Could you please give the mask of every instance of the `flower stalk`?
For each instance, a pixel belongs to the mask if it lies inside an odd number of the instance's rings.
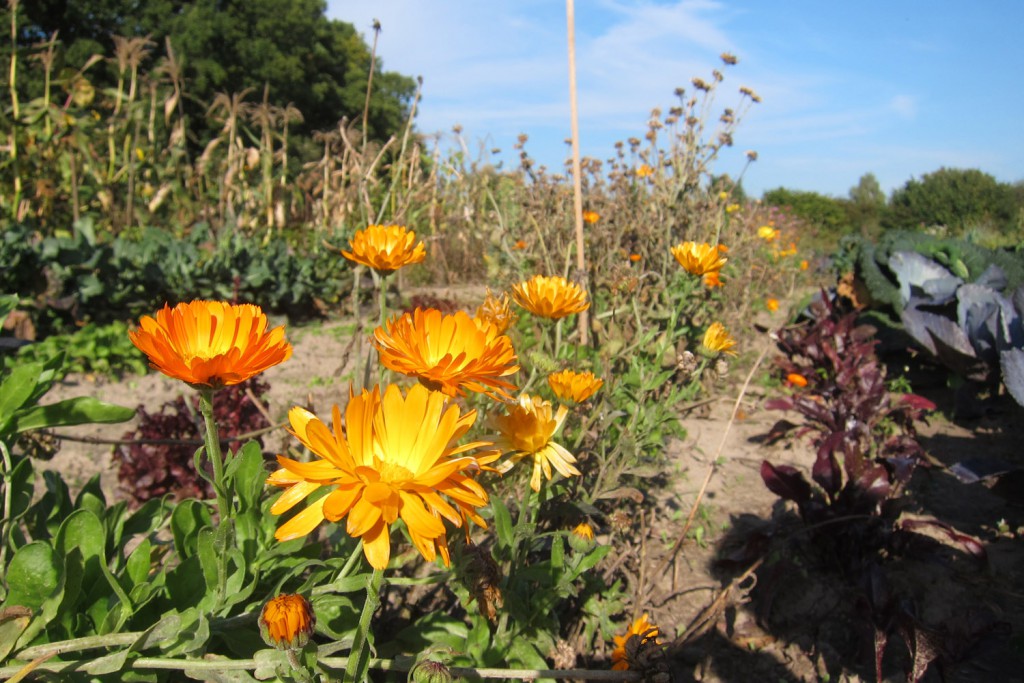
[[[233,503],[232,491],[226,486],[225,477],[225,462],[220,446],[219,432],[213,409],[213,401],[214,389],[207,387],[201,387],[199,391],[199,407],[205,423],[205,452],[213,467],[213,484],[219,516],[222,523],[226,522],[229,518]]]
[[[366,598],[354,638],[351,652],[348,658],[342,683],[354,683],[364,680],[369,666],[368,652],[366,647],[370,624],[373,615],[380,604],[380,591],[383,581],[383,569],[374,569],[368,581]]]

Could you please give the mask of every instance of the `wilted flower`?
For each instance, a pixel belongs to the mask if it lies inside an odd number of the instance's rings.
[[[304,596],[297,594],[281,594],[264,603],[259,619],[259,626],[262,637],[267,644],[278,649],[300,649],[305,646],[313,632],[316,620],[311,604]]]
[[[595,394],[603,385],[603,380],[597,377],[590,371],[578,373],[569,369],[560,372],[552,373],[548,376],[548,382],[557,397],[564,401],[572,401],[576,403],[582,403]]]
[[[467,390],[508,398],[507,391],[516,386],[502,379],[518,371],[517,359],[510,338],[500,333],[490,321],[474,318],[462,310],[447,316],[437,309],[418,309],[386,322],[386,327],[375,328],[373,342],[380,354],[380,362],[389,369],[417,378],[429,388],[453,396],[463,396]]]
[[[512,286],[512,296],[517,303],[535,315],[546,318],[558,319],[588,309],[590,305],[585,291],[579,285],[559,276],[549,276],[537,275],[530,279]]]
[[[640,652],[648,644],[658,645],[659,628],[650,622],[645,612],[640,618],[633,622],[622,636],[613,636],[615,647],[611,654],[613,670],[628,670],[637,664],[632,655]],[[631,639],[638,639],[633,644],[627,645]]]
[[[597,212],[590,210],[585,210],[582,214],[583,221],[589,224],[594,224],[600,220],[600,216]]]
[[[710,272],[720,270],[728,260],[721,256],[720,250],[716,247],[706,243],[699,243],[690,241],[671,247],[671,252],[679,264],[688,272],[693,275],[702,276]]]
[[[349,243],[351,252],[342,250],[342,255],[355,262],[369,267],[384,275],[388,274],[404,266],[422,262],[426,255],[423,242],[416,243],[416,234],[401,225],[370,225],[366,229],[357,231]]]
[[[712,357],[722,353],[729,355],[738,355],[732,349],[738,344],[729,334],[724,326],[719,322],[715,322],[710,325],[705,334],[699,349],[705,354]]]
[[[477,310],[475,316],[477,320],[485,321],[494,326],[498,334],[503,334],[517,320],[518,316],[512,308],[508,294],[502,293],[500,298],[496,296],[488,289],[484,300]]]
[[[331,429],[306,409],[296,406],[289,411],[290,431],[318,458],[312,462],[300,462],[278,455],[279,468],[266,482],[286,489],[271,508],[271,514],[282,514],[323,486],[334,488],[283,524],[274,535],[280,542],[305,536],[325,520],[336,522],[347,516],[346,533],[362,540],[365,557],[374,569],[385,569],[390,559],[390,526],[401,517],[414,544],[425,559],[432,562],[439,551],[446,566],[450,560],[442,517],[461,527],[467,518],[486,528],[476,509],[487,503],[488,495],[478,483],[466,475],[499,457],[496,451],[487,451],[475,456],[461,455],[471,450],[491,445],[485,442],[454,445],[475,423],[476,410],[461,414],[458,405],[449,404],[445,395],[414,384],[405,397],[396,385],[389,385],[381,397],[379,386],[351,395],[345,410],[344,431],[340,408],[333,406]],[[439,495],[449,495],[455,507]]]
[[[233,305],[224,302],[196,300],[188,303],[179,303],[172,309],[168,304],[153,317],[142,316],[139,329],[127,333],[133,344],[148,356],[150,366],[164,374],[192,385],[216,388],[238,384],[292,357],[292,347],[285,339],[283,325],[268,331],[268,320],[260,307],[250,304]]]
[[[506,472],[518,461],[529,456],[533,459],[533,471],[530,483],[532,489],[539,492],[541,483],[541,472],[550,481],[552,467],[566,477],[582,474],[573,465],[576,461],[575,456],[551,439],[561,427],[568,413],[568,409],[561,405],[553,415],[553,407],[551,403],[537,396],[522,394],[517,402],[509,405],[507,415],[492,415],[489,424],[500,433],[494,437],[494,445],[504,453],[511,453],[511,458],[497,466],[498,471]]]

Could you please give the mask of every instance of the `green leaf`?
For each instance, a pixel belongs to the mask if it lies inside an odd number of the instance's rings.
[[[31,609],[21,606],[12,606],[0,610],[0,661],[4,661],[10,653],[32,619],[33,613]]]
[[[86,604],[91,605],[96,599],[105,600],[107,592],[103,588],[101,564],[105,563],[105,553],[106,537],[102,523],[91,510],[80,509],[73,512],[61,525],[55,537],[54,546],[55,552],[60,556],[67,556],[75,547],[80,550],[83,562],[81,579],[88,595]]]
[[[495,497],[491,497],[491,506],[494,517],[495,528],[500,546],[507,548],[513,547],[513,530],[510,513],[507,508],[499,498]]]
[[[197,555],[199,559],[208,594],[214,593],[218,590],[219,584],[220,556],[215,548],[215,531],[209,527],[200,528],[196,541],[197,545]]]
[[[226,474],[230,485],[234,487],[243,510],[259,506],[261,494],[264,490],[267,473],[264,468],[262,451],[258,443],[254,441],[248,441],[238,452],[230,462]]]
[[[185,558],[193,556],[196,551],[196,535],[199,530],[212,525],[210,513],[205,504],[193,499],[188,499],[179,503],[175,508],[171,517],[171,525],[176,551],[180,557]]]
[[[0,435],[6,433],[15,420],[15,412],[23,407],[32,395],[37,385],[43,366],[39,362],[16,366],[0,385]]]
[[[148,538],[142,540],[130,554],[126,563],[125,573],[133,586],[137,586],[142,584],[147,581],[151,564],[152,545]]]
[[[15,520],[22,516],[30,506],[34,493],[34,484],[35,474],[31,457],[22,457],[14,465],[10,477],[11,506],[10,511],[10,519]]]
[[[563,539],[561,535],[556,534],[553,538],[551,552],[551,566],[560,574],[564,567],[565,552]]]
[[[62,565],[50,545],[43,541],[35,541],[19,548],[12,558],[7,570],[8,597],[5,602],[5,606],[21,605],[37,611],[60,584]]]
[[[80,491],[75,501],[75,508],[90,510],[99,518],[104,518],[106,511],[106,500],[100,482],[100,476],[97,474],[92,477]]]
[[[47,428],[95,423],[117,423],[129,420],[134,416],[136,410],[100,401],[93,397],[77,397],[42,406],[36,406],[17,415],[13,425],[13,431],[18,433],[32,429]]]

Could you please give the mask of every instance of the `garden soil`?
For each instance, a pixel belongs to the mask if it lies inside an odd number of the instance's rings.
[[[629,530],[613,530],[608,520],[597,520],[598,540],[617,547],[597,570],[624,576],[638,616],[645,611],[661,629],[661,642],[672,643],[662,667],[677,681],[874,681],[873,631],[857,591],[840,580],[842,568],[816,566],[800,545],[800,531],[792,510],[764,487],[759,472],[763,460],[809,469],[814,455],[808,444],[767,444],[764,437],[781,414],[763,407],[767,392],[756,380],[743,387],[752,360],[772,343],[766,335],[752,342],[746,369],[734,368],[712,400],[679,409],[687,437],[667,443],[670,465],[663,485],[649,490],[642,502],[624,497],[620,504],[633,521]],[[943,385],[924,390],[944,410],[919,430],[934,465],[915,472],[907,514],[934,517],[984,545],[985,558],[971,556],[941,534],[931,539],[924,560],[904,563],[893,579],[921,624],[929,625],[926,642],[910,637],[911,647],[933,647],[947,681],[1024,681],[1024,488],[1018,479],[965,484],[951,474],[951,465],[982,455],[1024,469],[1020,425],[1024,412],[1010,400],[996,401],[983,414],[955,422],[948,417],[955,403]],[[263,401],[272,422],[282,423],[290,406],[303,405],[325,416],[333,403],[344,401],[361,348],[353,342],[354,323],[337,321],[288,328],[294,357],[262,375],[271,386]],[[60,430],[59,451],[41,466],[59,471],[74,489],[98,474],[109,501],[122,496],[109,441],[123,438],[135,422],[113,425],[90,425]],[[156,372],[115,382],[84,376],[70,376],[45,397],[44,403],[74,396],[92,396],[153,412],[188,389]],[[908,646],[894,631],[883,659],[886,680],[903,681],[911,663]],[[274,453],[288,447],[293,439],[281,428],[265,437],[265,452]],[[610,644],[602,651],[580,653],[577,666],[606,667]],[[481,291],[452,289],[432,292],[438,297],[466,302],[480,300]],[[933,665],[924,681],[941,681],[939,664]],[[777,562],[789,553],[791,562]]]

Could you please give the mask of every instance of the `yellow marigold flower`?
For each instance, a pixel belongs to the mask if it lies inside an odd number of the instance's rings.
[[[573,534],[582,538],[589,540],[594,540],[594,532],[592,527],[588,523],[584,522],[576,526],[572,531]]]
[[[576,403],[582,403],[595,394],[603,385],[603,380],[597,377],[590,371],[579,373],[569,369],[549,374],[548,382],[557,397],[564,401],[572,401]]]
[[[631,662],[625,646],[631,639],[636,638],[640,640],[636,647],[630,649],[634,652],[638,652],[645,646],[651,644],[656,645],[660,644],[657,639],[660,634],[659,628],[649,621],[648,615],[644,613],[640,618],[633,622],[622,636],[613,636],[615,647],[611,654],[613,670],[627,670],[636,662]]]
[[[261,634],[267,644],[279,649],[300,649],[305,646],[313,632],[315,624],[315,615],[310,603],[304,596],[296,594],[281,594],[266,602],[259,617],[259,626]]]
[[[467,390],[509,398],[507,391],[516,389],[515,385],[502,379],[517,372],[519,368],[510,338],[501,334],[490,322],[472,317],[463,310],[447,316],[437,309],[418,309],[387,321],[385,327],[375,328],[373,342],[380,354],[380,362],[391,370],[417,378],[427,387],[451,396],[464,396]]]
[[[404,266],[422,262],[426,255],[423,241],[416,243],[416,234],[401,225],[370,225],[365,230],[357,231],[349,243],[351,252],[342,250],[342,255],[355,262],[369,267],[384,275],[388,274]]]
[[[274,535],[280,542],[308,535],[324,520],[336,522],[347,516],[346,533],[362,539],[365,556],[374,569],[385,569],[390,559],[390,526],[401,517],[416,548],[427,561],[435,560],[439,551],[446,566],[450,561],[443,518],[461,527],[468,518],[485,528],[486,524],[475,510],[488,502],[487,492],[468,475],[499,456],[495,450],[472,456],[462,454],[491,444],[479,441],[456,447],[455,442],[469,430],[476,418],[476,410],[461,414],[459,406],[449,403],[445,395],[414,384],[405,397],[396,385],[389,385],[382,396],[378,387],[350,395],[343,426],[340,408],[333,406],[331,429],[303,407],[293,407],[289,413],[291,431],[318,459],[305,463],[278,455],[279,468],[266,482],[286,489],[270,509],[272,514],[282,514],[324,485],[334,488],[283,524]],[[440,496],[451,498],[455,506]]]
[[[725,211],[730,214],[739,211],[740,207],[740,204],[733,203],[735,204],[730,204],[726,206]]]
[[[505,473],[518,461],[529,456],[533,458],[533,469],[530,485],[533,490],[539,492],[541,483],[541,472],[549,481],[552,476],[552,467],[566,477],[582,474],[573,465],[576,461],[575,456],[551,439],[561,427],[568,413],[568,409],[561,405],[553,415],[553,407],[551,403],[537,396],[522,394],[517,403],[510,404],[506,415],[492,415],[489,424],[499,432],[494,438],[494,445],[504,453],[511,453],[511,458],[497,467],[499,472]]]
[[[493,294],[487,289],[486,297],[476,312],[476,319],[488,322],[495,327],[498,334],[503,334],[517,320],[518,316],[512,308],[508,294],[502,293],[500,298]]]
[[[734,356],[738,354],[731,349],[738,344],[729,334],[724,326],[719,322],[715,322],[710,325],[705,334],[701,346],[701,351],[710,356],[715,356],[721,353]]]
[[[590,306],[586,293],[579,285],[559,276],[549,276],[537,275],[530,279],[512,286],[512,295],[515,302],[535,315],[546,318],[557,319],[587,310]]]
[[[164,374],[192,385],[219,388],[240,383],[291,357],[292,347],[285,339],[283,325],[268,331],[268,320],[260,307],[252,304],[233,305],[224,302],[196,300],[188,303],[179,303],[173,309],[167,304],[155,317],[142,316],[139,329],[127,333],[133,344],[148,356],[150,366]]]
[[[641,164],[635,171],[637,177],[642,178],[648,177],[653,175],[654,171],[652,167],[646,164]]]
[[[796,373],[788,373],[786,379],[786,381],[791,385],[799,388],[803,388],[808,385],[808,381],[803,375]]]
[[[600,220],[600,216],[597,212],[590,210],[585,210],[582,214],[583,221],[589,224],[594,224]]]
[[[769,225],[765,225],[758,228],[757,236],[762,239],[769,242],[775,239],[778,235],[778,231]]]
[[[703,275],[703,284],[710,289],[718,287],[723,287],[724,283],[721,281],[719,271],[711,271]]]
[[[715,246],[705,243],[699,243],[690,241],[671,247],[671,252],[679,264],[690,274],[702,276],[710,272],[720,270],[729,259],[721,256],[721,251]]]
[[[766,307],[770,312],[774,312],[778,310],[779,306],[779,301],[774,298],[768,298],[765,302]]]
[[[726,191],[720,191],[718,194],[718,198],[723,201],[729,198],[729,193]]]

